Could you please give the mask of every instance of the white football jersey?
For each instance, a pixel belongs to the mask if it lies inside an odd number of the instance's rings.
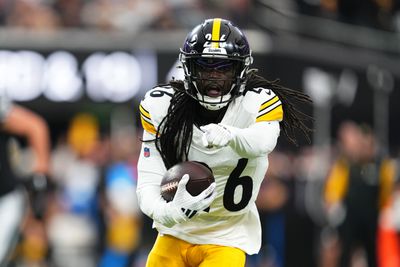
[[[188,160],[204,162],[212,169],[217,186],[217,195],[208,212],[203,212],[189,220],[169,228],[155,222],[155,226],[160,234],[168,234],[194,244],[212,244],[237,247],[249,254],[258,253],[261,245],[261,227],[257,209],[255,203],[260,186],[268,167],[268,159],[266,153],[259,157],[243,158],[230,146],[219,148],[205,148],[202,141],[202,131],[194,125],[193,136]],[[269,89],[256,88],[236,98],[230,103],[221,123],[227,125],[242,129],[263,121],[281,121],[283,117],[282,104],[278,97]],[[140,105],[141,118],[144,131],[143,140],[153,140],[158,126],[167,113],[171,97],[174,92],[172,88],[166,87],[158,87],[149,91]],[[155,179],[160,183],[163,175],[166,170],[159,154],[153,142],[148,143],[144,142],[142,148],[138,166],[139,174],[139,179],[149,179],[145,176],[141,177],[143,171],[151,172]],[[155,166],[157,161],[163,167]]]

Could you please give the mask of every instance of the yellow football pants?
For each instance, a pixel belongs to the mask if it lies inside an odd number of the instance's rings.
[[[159,235],[148,257],[146,267],[227,267],[245,267],[245,252],[237,248],[224,246],[212,245],[195,245],[168,235],[161,236]]]

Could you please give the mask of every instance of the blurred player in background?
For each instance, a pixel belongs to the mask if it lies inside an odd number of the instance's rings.
[[[241,30],[225,19],[209,19],[193,29],[186,39],[180,54],[180,59],[185,75],[184,81],[173,80],[167,85],[157,87],[148,92],[140,106],[141,119],[144,130],[143,143],[138,166],[139,179],[137,191],[141,210],[153,219],[159,235],[147,261],[147,266],[245,266],[245,254],[257,254],[261,245],[261,228],[255,201],[268,164],[267,156],[275,147],[281,128],[287,137],[294,142],[294,128],[307,133],[309,128],[302,122],[307,116],[297,110],[290,100],[309,102],[309,98],[303,94],[283,87],[274,82],[270,82],[257,75],[255,70],[249,70],[253,60],[248,42]],[[174,199],[167,203],[160,195],[160,183],[164,172],[175,164],[187,160],[193,160],[206,163],[213,171],[216,182],[197,196],[190,195],[185,188],[190,176],[184,175],[180,182]]]
[[[57,185],[50,208],[52,212],[47,224],[49,243],[51,247],[51,261],[55,266],[66,267],[92,267],[97,266],[96,254],[102,245],[102,216],[99,203],[100,185],[102,174],[102,167],[107,160],[106,146],[102,141],[99,121],[93,114],[86,112],[78,112],[72,117],[67,130],[65,140],[60,140],[55,147],[52,154],[52,174]]]
[[[331,169],[326,181],[325,192],[325,202],[330,223],[337,228],[341,249],[341,253],[338,266],[344,267],[350,266],[353,255],[357,248],[362,248],[365,252],[369,267],[380,266],[377,261],[377,241],[378,219],[381,212],[389,203],[393,190],[396,172],[393,160],[381,154],[375,137],[370,128],[353,122],[344,122],[338,130],[340,152]]]
[[[121,109],[112,112],[110,142],[110,160],[105,172],[104,189],[104,212],[106,228],[106,241],[105,248],[98,267],[105,267],[109,266],[118,267],[123,267],[132,266],[138,253],[136,250],[140,247],[141,231],[141,213],[137,201],[136,189],[137,179],[136,169],[139,144],[136,132],[136,127],[132,124],[131,115],[127,110]]]
[[[0,95],[0,219],[0,266],[6,266],[9,254],[16,243],[21,224],[26,213],[26,200],[23,191],[18,185],[18,179],[16,175],[13,171],[9,151],[9,140],[12,135],[24,137],[34,152],[35,160],[32,169],[33,177],[29,184],[33,198],[31,200],[32,213],[38,220],[42,217],[44,212],[45,198],[47,183],[46,176],[49,170],[49,152],[50,146],[48,128],[46,122],[38,115],[22,107],[12,103],[4,96]]]

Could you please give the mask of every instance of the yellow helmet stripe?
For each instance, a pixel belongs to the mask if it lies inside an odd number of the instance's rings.
[[[212,48],[219,48],[220,35],[221,23],[221,19],[219,18],[213,20],[212,33]]]

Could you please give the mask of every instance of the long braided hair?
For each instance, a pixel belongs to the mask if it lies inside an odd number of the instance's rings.
[[[180,162],[187,160],[193,133],[193,129],[196,100],[185,93],[183,81],[171,81],[170,84],[174,88],[175,92],[171,99],[167,114],[158,126],[155,142],[157,149],[160,153],[167,169]]]
[[[172,80],[169,84],[175,91],[170,103],[167,114],[161,122],[157,130],[155,142],[157,149],[160,153],[167,169],[180,162],[187,160],[193,133],[193,128],[197,102],[185,92],[183,80]],[[282,103],[284,116],[281,128],[288,140],[297,145],[295,138],[295,130],[298,129],[304,134],[310,143],[309,134],[311,130],[304,122],[312,119],[310,116],[300,111],[293,102],[306,103],[310,103],[311,99],[306,95],[300,92],[281,86],[278,80],[273,81],[269,81],[258,75],[256,68],[248,71],[248,77],[245,89],[243,93],[244,94],[251,89],[260,87],[270,89],[278,96]]]
[[[312,117],[306,114],[301,111],[296,107],[295,102],[300,103],[312,103],[311,98],[307,95],[298,91],[291,89],[285,87],[279,84],[279,80],[269,81],[261,76],[257,75],[257,69],[253,69],[249,71],[248,76],[249,77],[247,82],[245,92],[250,89],[259,87],[271,89],[274,93],[278,96],[282,103],[283,112],[284,116],[282,121],[281,128],[285,135],[291,143],[297,145],[295,137],[295,132],[297,128],[306,138],[309,143],[311,142],[309,135],[309,133],[313,130],[306,125],[306,121],[313,121]]]

